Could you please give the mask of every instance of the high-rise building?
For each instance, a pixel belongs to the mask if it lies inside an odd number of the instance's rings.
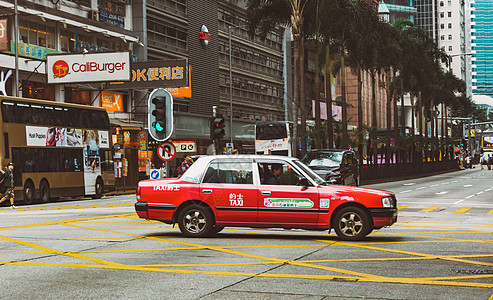
[[[416,20],[415,24],[421,27],[438,43],[439,47],[447,53],[450,57],[450,61],[449,70],[453,72],[456,77],[465,81],[471,88],[471,75],[471,63],[469,47],[469,40],[470,32],[468,24],[469,20],[469,4],[470,0],[415,0],[415,4],[417,11]]]
[[[493,40],[491,37],[493,33],[493,24],[491,21],[493,17],[493,2],[489,0],[471,0],[471,35],[472,71],[472,93],[476,95],[484,95],[493,96]]]
[[[382,0],[379,4],[379,9],[383,7],[387,8],[390,14],[389,16],[389,20],[386,20],[392,23],[399,19],[403,18],[411,20],[413,22],[415,21],[416,9],[413,4],[413,0]]]

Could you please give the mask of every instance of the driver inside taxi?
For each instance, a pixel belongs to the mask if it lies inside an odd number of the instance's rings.
[[[282,175],[283,171],[283,168],[281,164],[272,164],[271,167],[271,176],[266,180],[266,184],[271,185],[279,185],[279,183],[278,178]]]

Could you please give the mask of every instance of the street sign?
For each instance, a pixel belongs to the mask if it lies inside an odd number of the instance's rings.
[[[169,161],[173,159],[175,157],[176,153],[176,149],[172,142],[164,142],[158,146],[157,153],[160,159],[164,160],[165,161]]]
[[[159,179],[160,177],[160,171],[157,169],[151,169],[150,175],[150,179]]]
[[[173,141],[174,146],[175,145],[177,152],[196,152],[196,146],[195,141]]]

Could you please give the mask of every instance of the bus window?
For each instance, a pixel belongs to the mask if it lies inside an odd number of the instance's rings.
[[[271,154],[276,155],[291,156],[291,123],[284,121],[274,121],[272,122],[258,122],[255,126],[255,131],[256,135],[255,140],[255,150],[257,154]]]
[[[287,131],[286,124],[285,122],[278,122],[280,123],[275,122],[277,123],[259,124],[256,127],[256,139],[259,140],[270,140],[286,138],[288,137]]]

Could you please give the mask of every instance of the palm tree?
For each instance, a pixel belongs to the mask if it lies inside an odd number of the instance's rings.
[[[294,50],[294,70],[295,77],[293,90],[294,92],[294,100],[293,155],[299,157],[297,144],[298,136],[298,112],[300,115],[301,125],[299,128],[299,135],[301,139],[301,156],[306,152],[306,102],[304,74],[305,74],[304,63],[304,14],[305,8],[309,0],[272,0],[268,1],[262,0],[249,0],[247,4],[248,24],[248,30],[251,37],[260,30],[260,35],[265,38],[268,32],[277,26],[283,25],[285,26],[290,25],[292,30]]]

